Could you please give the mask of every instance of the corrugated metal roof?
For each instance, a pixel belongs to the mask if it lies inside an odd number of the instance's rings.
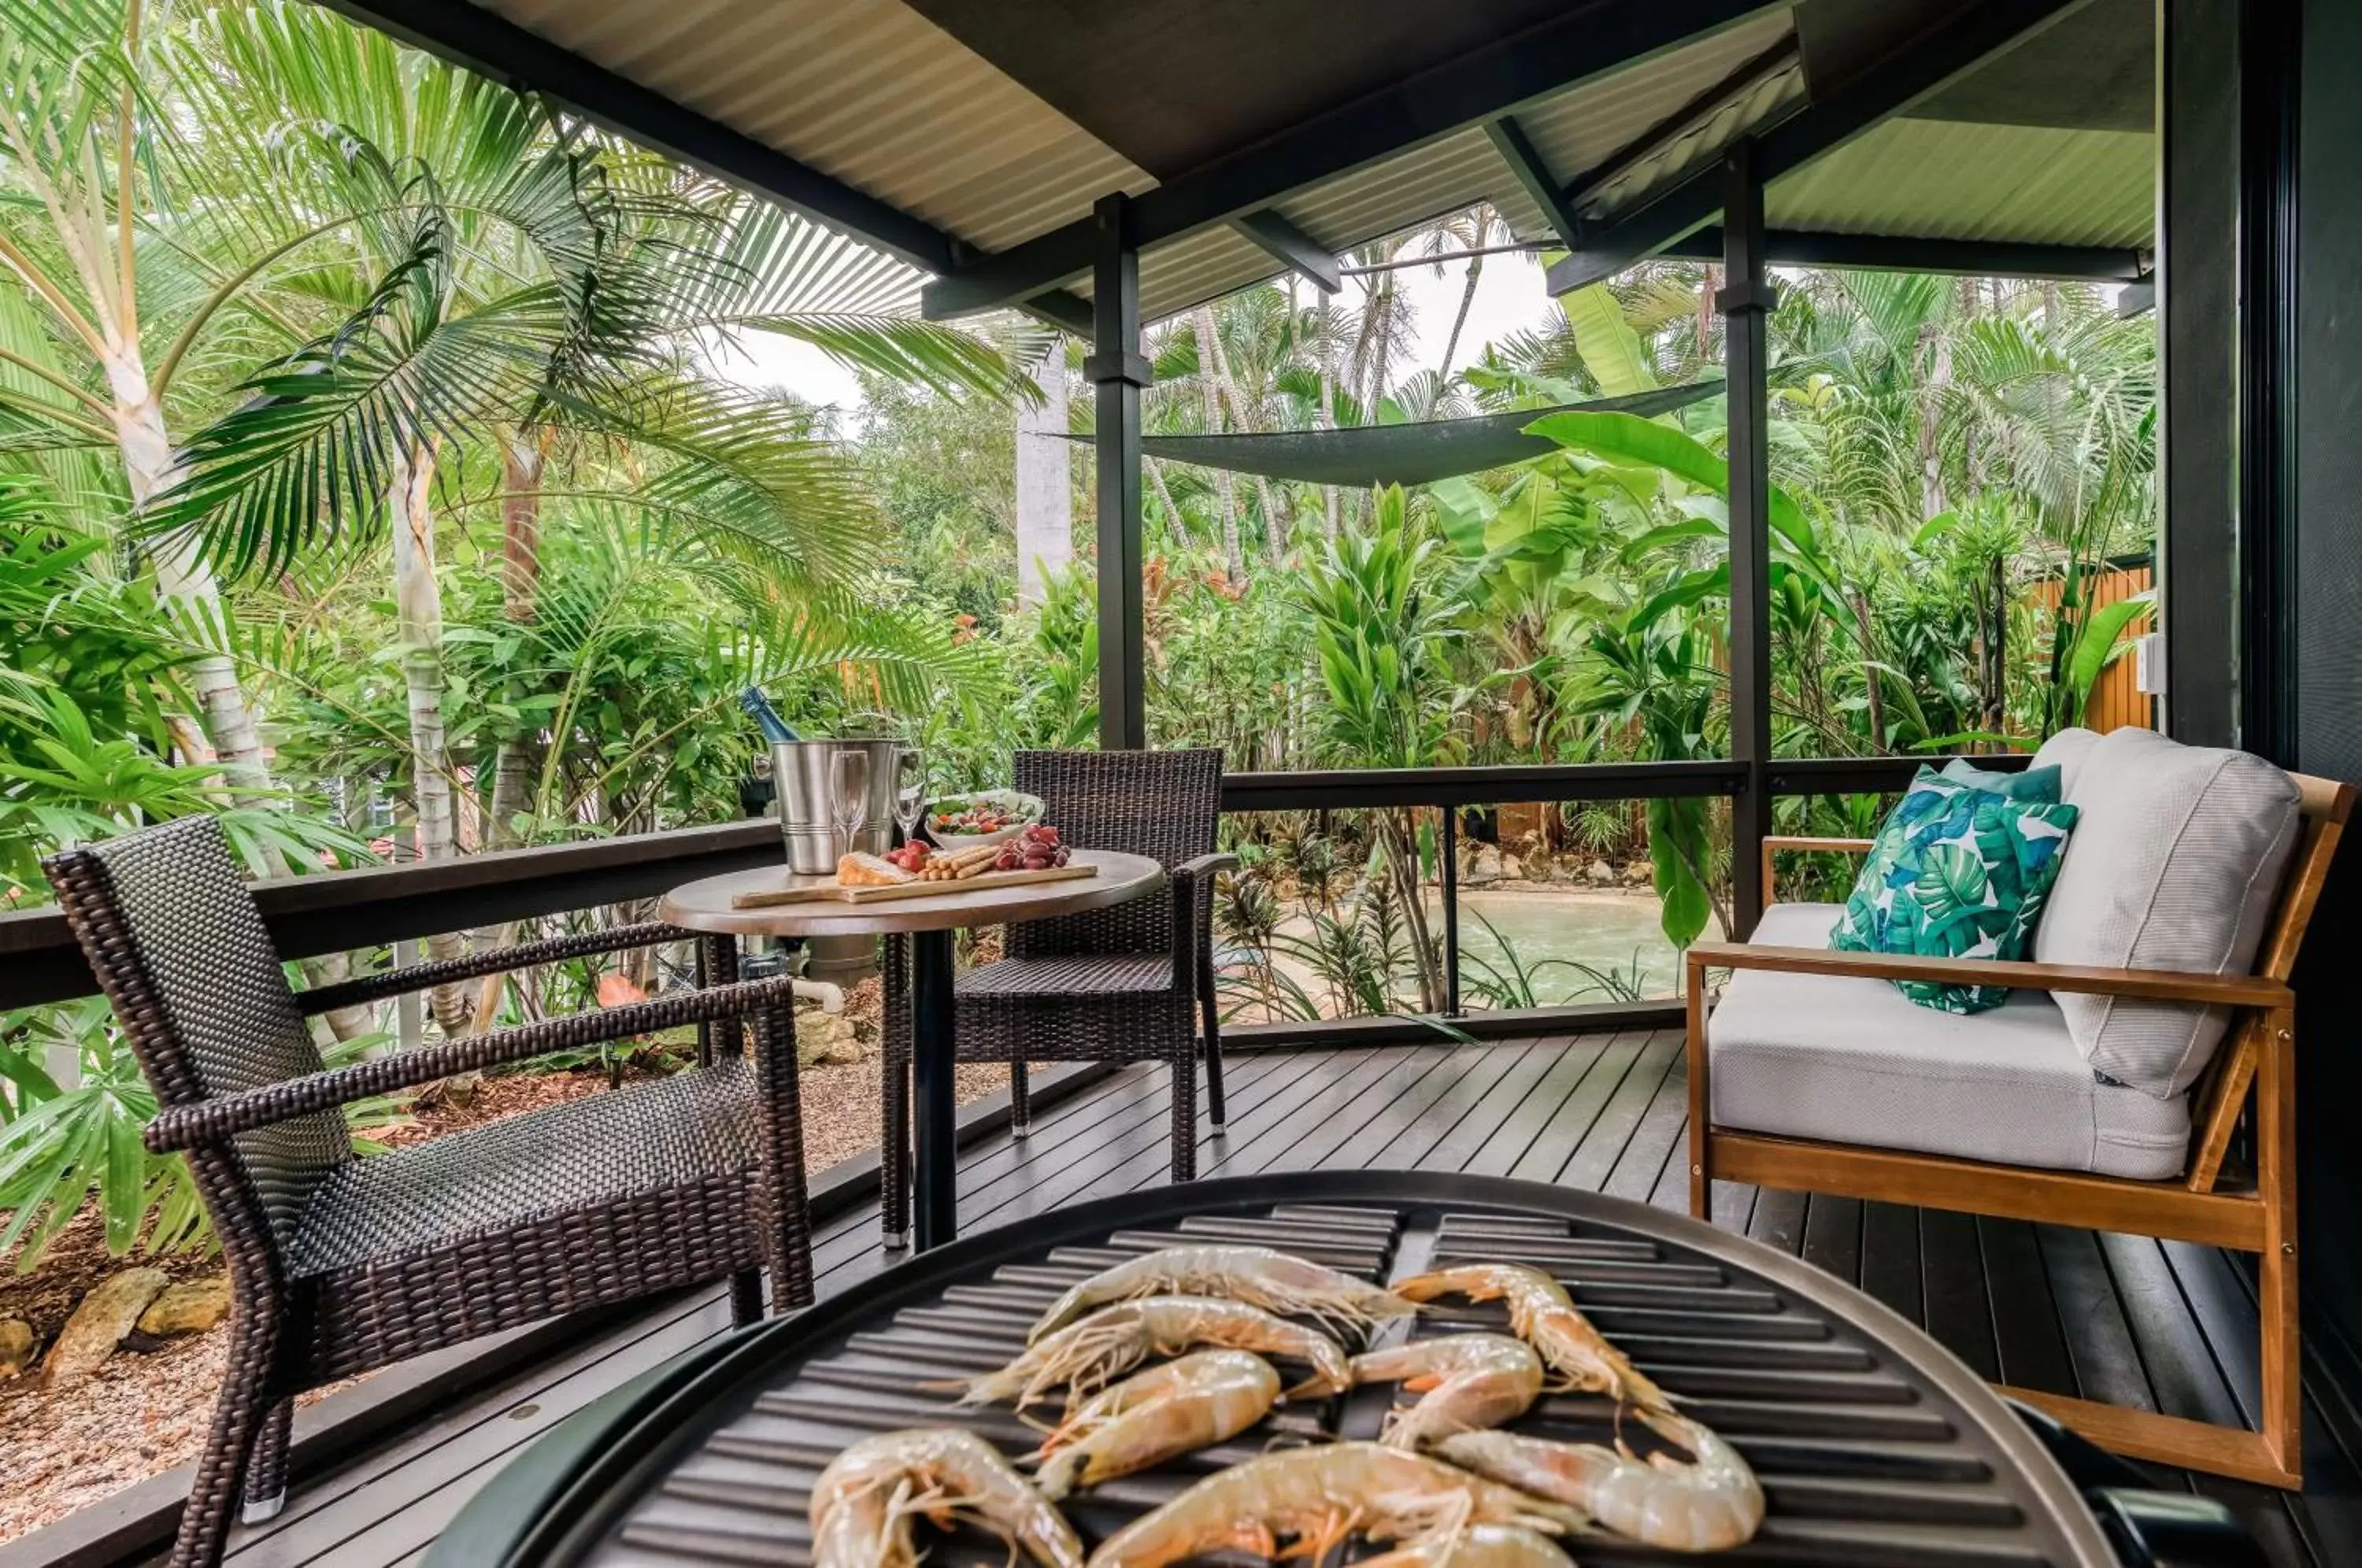
[[[1485,200],[1493,201],[1520,239],[1548,239],[1551,229],[1480,129],[1472,127],[1301,192],[1275,204],[1282,215],[1338,253]],[[1788,12],[1775,12],[1610,76],[1525,106],[1516,117],[1556,175],[1564,180],[1624,147],[1679,106],[1779,40],[1790,29]],[[1142,259],[1142,312],[1151,320],[1276,274],[1276,265],[1266,253],[1223,228],[1147,251]]]
[[[1154,180],[899,0],[489,0],[487,7],[561,46],[975,244],[998,250],[1087,212],[1092,202],[1113,190],[1145,191]]]
[[[1766,193],[1767,222],[1779,228],[2145,249],[2154,244],[2156,138],[2148,133],[2052,128],[1902,118],[1884,122],[1853,142],[1773,183]]]
[[[544,38],[971,243],[996,251],[1086,216],[1099,195],[1153,188],[1152,177],[900,0],[477,0]],[[1893,120],[1779,182],[1769,194],[1774,226],[1854,233],[2131,247],[2151,243],[2154,138],[2137,133],[2054,129],[1947,121]],[[1488,199],[1523,239],[1549,238],[1550,227],[1479,130],[1471,127],[1286,196],[1277,210],[1337,253]],[[1656,58],[1519,108],[1518,120],[1555,177],[1564,181],[1595,167],[1791,34],[1794,13],[1777,8]],[[1586,215],[1624,211],[1715,157],[1738,134],[1783,119],[1804,104],[1803,72],[1779,64],[1661,153],[1628,169],[1587,205]],[[1142,259],[1142,315],[1155,319],[1276,273],[1269,254],[1220,226],[1150,249]]]

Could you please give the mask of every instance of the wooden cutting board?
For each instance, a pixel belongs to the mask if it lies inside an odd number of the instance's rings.
[[[824,901],[864,904],[915,898],[952,896],[1020,885],[1097,877],[1099,867],[1086,864],[1071,864],[1065,867],[1011,871],[989,871],[960,881],[925,880],[878,886],[843,886],[831,879],[814,879],[778,889],[746,891],[731,896],[733,910],[765,908],[791,903]]]

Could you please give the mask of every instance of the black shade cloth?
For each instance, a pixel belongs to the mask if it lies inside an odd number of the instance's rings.
[[[1714,380],[1635,394],[1462,419],[1264,434],[1148,436],[1142,441],[1144,454],[1156,458],[1274,479],[1340,486],[1418,485],[1502,467],[1558,450],[1555,442],[1524,433],[1526,426],[1547,415],[1565,412],[1625,412],[1645,416],[1658,415],[1719,393],[1723,383]],[[1068,438],[1088,442],[1088,434]]]

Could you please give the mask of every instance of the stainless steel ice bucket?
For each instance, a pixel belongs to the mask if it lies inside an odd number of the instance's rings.
[[[833,756],[844,750],[866,750],[869,756],[868,803],[865,822],[851,840],[854,848],[879,854],[889,845],[894,824],[892,812],[895,758],[904,743],[887,737],[849,737],[773,743],[771,749],[775,792],[789,867],[797,873],[822,874],[834,871],[837,856],[830,792]]]

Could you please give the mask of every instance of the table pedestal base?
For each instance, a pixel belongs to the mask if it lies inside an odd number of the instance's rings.
[[[950,1242],[956,1234],[956,1152],[952,932],[941,930],[911,933],[913,1057],[914,1220],[918,1250],[924,1251]]]

